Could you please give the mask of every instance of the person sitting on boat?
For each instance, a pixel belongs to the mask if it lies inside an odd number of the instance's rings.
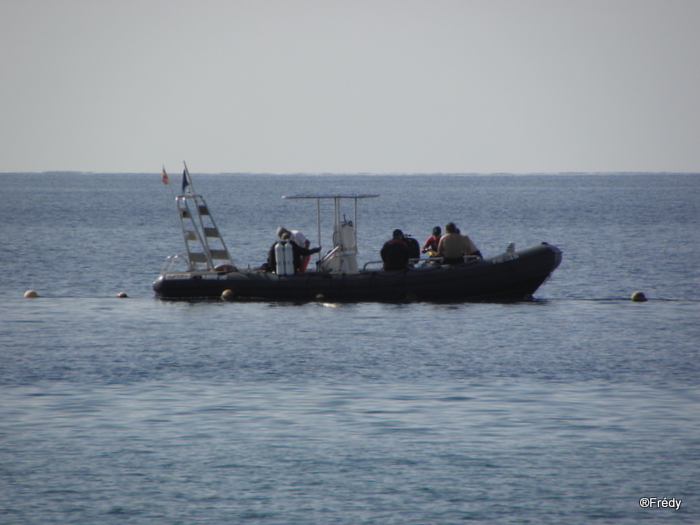
[[[321,247],[311,248],[311,249],[299,246],[292,238],[292,233],[287,231],[281,235],[281,241],[287,241],[292,245],[293,255],[293,262],[295,273],[302,273],[301,266],[303,257],[309,257],[313,254],[321,251]],[[275,247],[280,241],[275,241],[268,252],[268,265],[269,271],[275,271],[276,265],[276,260]]]
[[[453,222],[448,222],[445,228],[446,233],[441,238],[438,244],[438,248],[437,252],[439,256],[443,257],[443,264],[458,264],[464,262],[464,256],[474,256],[482,258],[482,255],[468,236],[462,235]]]
[[[291,240],[295,242],[298,246],[304,248],[309,249],[310,245],[310,241],[307,239],[303,233],[297,230],[287,230],[285,227],[281,226],[277,228],[277,236],[280,240],[285,233],[289,233],[291,236]],[[301,265],[298,273],[303,273],[306,269],[310,261],[310,255],[302,257],[301,261]]]
[[[409,249],[407,245],[404,241],[404,237],[403,232],[399,229],[393,230],[392,238],[384,244],[380,252],[384,265],[383,269],[389,271],[407,269],[409,260]]]
[[[440,226],[433,227],[432,235],[426,241],[422,249],[422,253],[430,252],[433,254],[437,254],[438,250],[438,244],[441,237],[442,231]]]

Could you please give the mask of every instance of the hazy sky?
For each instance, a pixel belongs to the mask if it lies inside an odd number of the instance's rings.
[[[105,172],[159,172],[161,165],[176,173],[185,159],[193,172],[344,173],[456,173],[598,171],[700,171],[700,0],[424,0],[239,1],[235,0],[0,0],[0,172],[66,170]]]

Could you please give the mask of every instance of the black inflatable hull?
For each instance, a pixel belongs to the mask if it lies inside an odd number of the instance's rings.
[[[162,275],[152,284],[157,296],[163,299],[218,299],[228,289],[234,299],[254,299],[284,301],[308,301],[322,298],[327,301],[350,302],[419,300],[424,301],[461,301],[522,300],[530,298],[560,264],[562,256],[559,248],[543,243],[527,250],[452,266],[427,265],[400,271],[364,271],[356,274],[313,272],[286,276],[260,271],[239,271],[233,272],[195,271]]]

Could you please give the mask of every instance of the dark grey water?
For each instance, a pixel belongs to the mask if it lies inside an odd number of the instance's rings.
[[[284,194],[339,191],[382,194],[361,204],[358,228],[363,260],[372,260],[395,226],[423,240],[434,226],[454,219],[486,255],[498,254],[509,241],[522,248],[545,240],[564,249],[564,263],[530,304],[374,304],[176,303],[154,300],[150,287],[165,256],[183,251],[173,204],[158,175],[1,175],[0,253],[0,523],[341,523],[694,523],[699,521],[700,411],[698,349],[700,338],[700,175],[415,176],[411,177],[327,176],[193,176],[240,266],[260,264],[279,224],[315,235],[315,208],[279,198]],[[680,510],[639,507],[642,497],[682,500]],[[651,299],[646,303],[630,303],[629,295],[639,288]],[[33,300],[21,297],[31,287],[43,297]],[[130,299],[115,299],[118,291],[127,291]]]

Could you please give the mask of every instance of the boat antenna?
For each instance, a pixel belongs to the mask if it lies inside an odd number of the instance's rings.
[[[316,198],[317,206],[317,228],[318,242],[317,246],[321,246],[321,223],[320,198]],[[318,264],[323,259],[319,250],[318,257]]]

